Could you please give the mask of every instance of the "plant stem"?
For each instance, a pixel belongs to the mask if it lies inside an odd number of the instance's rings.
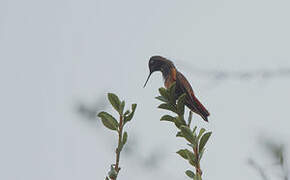
[[[123,117],[121,114],[120,116],[119,128],[118,133],[119,138],[118,141],[118,145],[116,149],[116,158],[115,169],[118,174],[120,170],[119,164],[120,158],[121,147],[122,145],[122,141],[123,125]],[[112,178],[112,180],[116,180],[116,178]]]
[[[198,142],[195,148],[193,148],[193,151],[196,157],[196,165],[195,170],[196,168],[196,175],[200,177],[201,177],[202,173],[202,169],[201,171],[199,160],[200,162],[199,157],[199,153],[198,148],[199,150],[198,144]],[[190,129],[190,126],[192,118],[192,113],[193,112],[189,111],[188,123],[187,125]]]
[[[202,173],[202,169],[201,171],[199,160],[200,162],[199,158],[198,145],[198,143],[195,148],[193,150],[196,157],[196,168],[195,166],[196,170],[196,175],[200,177],[201,177]]]

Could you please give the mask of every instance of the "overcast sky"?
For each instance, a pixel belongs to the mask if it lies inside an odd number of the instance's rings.
[[[175,138],[176,131],[174,125],[158,121],[165,112],[156,108],[159,103],[154,97],[158,94],[158,88],[164,85],[160,73],[153,74],[145,89],[142,88],[148,74],[148,61],[151,55],[161,55],[170,58],[191,83],[196,94],[210,112],[209,123],[204,123],[199,116],[194,116],[194,123],[213,132],[201,163],[205,180],[218,179],[259,179],[258,174],[246,164],[249,157],[256,159],[267,167],[271,167],[271,159],[266,159],[257,142],[260,136],[276,138],[289,145],[289,124],[290,88],[289,77],[265,78],[257,78],[242,80],[234,78],[220,80],[199,74],[194,70],[245,71],[276,70],[282,68],[290,68],[290,13],[289,8],[290,2],[285,0],[202,0],[185,0],[181,1],[161,0],[131,1],[93,0],[73,1],[59,0],[42,1],[32,0],[0,0],[0,77],[1,87],[0,166],[1,170],[0,179],[15,180],[25,179],[34,180],[54,180],[103,179],[111,164],[115,161],[114,150],[116,135],[101,126],[98,120],[89,124],[75,112],[76,103],[82,101],[91,104],[101,97],[105,97],[107,92],[114,92],[128,103],[138,103],[136,116],[127,128],[130,144],[135,139],[134,157],[145,158],[154,151],[158,152],[161,160],[157,168],[146,169],[138,159],[125,155],[121,157],[121,170],[119,179],[133,180],[164,179],[172,180],[185,179],[184,171],[191,167],[174,153],[180,148],[184,147],[185,141]]]

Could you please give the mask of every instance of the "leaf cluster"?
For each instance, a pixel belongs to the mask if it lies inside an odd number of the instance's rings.
[[[201,180],[200,159],[201,161],[205,148],[205,146],[210,137],[213,132],[208,132],[203,128],[201,128],[198,133],[196,125],[192,130],[190,126],[192,118],[192,112],[190,111],[187,124],[184,118],[185,105],[185,101],[186,95],[185,93],[179,96],[176,101],[175,92],[175,88],[176,86],[174,82],[168,89],[163,88],[159,88],[160,96],[155,98],[163,102],[157,107],[163,109],[173,112],[177,116],[166,115],[162,116],[160,120],[163,121],[168,121],[174,123],[178,130],[176,136],[184,138],[188,142],[187,145],[191,148],[187,149],[182,149],[176,152],[183,158],[188,161],[190,165],[196,169],[196,173],[190,170],[188,170],[185,172],[188,177],[195,180]]]

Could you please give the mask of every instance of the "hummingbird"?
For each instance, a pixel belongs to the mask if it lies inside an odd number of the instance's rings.
[[[182,73],[178,71],[177,70],[174,65],[173,62],[161,56],[152,56],[149,61],[149,68],[150,72],[148,77],[144,85],[144,87],[145,87],[152,73],[157,71],[161,71],[164,81],[164,87],[169,88],[175,81],[176,85],[175,92],[175,97],[176,99],[183,94],[186,93],[185,104],[191,111],[199,115],[207,122],[208,122],[208,117],[210,114],[208,111],[201,103],[196,97],[194,93],[190,84]]]

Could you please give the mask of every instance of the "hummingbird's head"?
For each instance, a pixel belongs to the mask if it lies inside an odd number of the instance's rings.
[[[160,56],[152,56],[149,61],[148,66],[149,66],[150,74],[156,71],[160,71],[162,66],[162,64],[163,66],[165,62],[164,60],[166,59]]]
[[[144,87],[145,87],[152,73],[156,71],[163,71],[164,68],[170,66],[174,66],[172,62],[165,58],[161,56],[152,56],[149,61],[148,67],[149,66],[150,73],[144,85]]]

